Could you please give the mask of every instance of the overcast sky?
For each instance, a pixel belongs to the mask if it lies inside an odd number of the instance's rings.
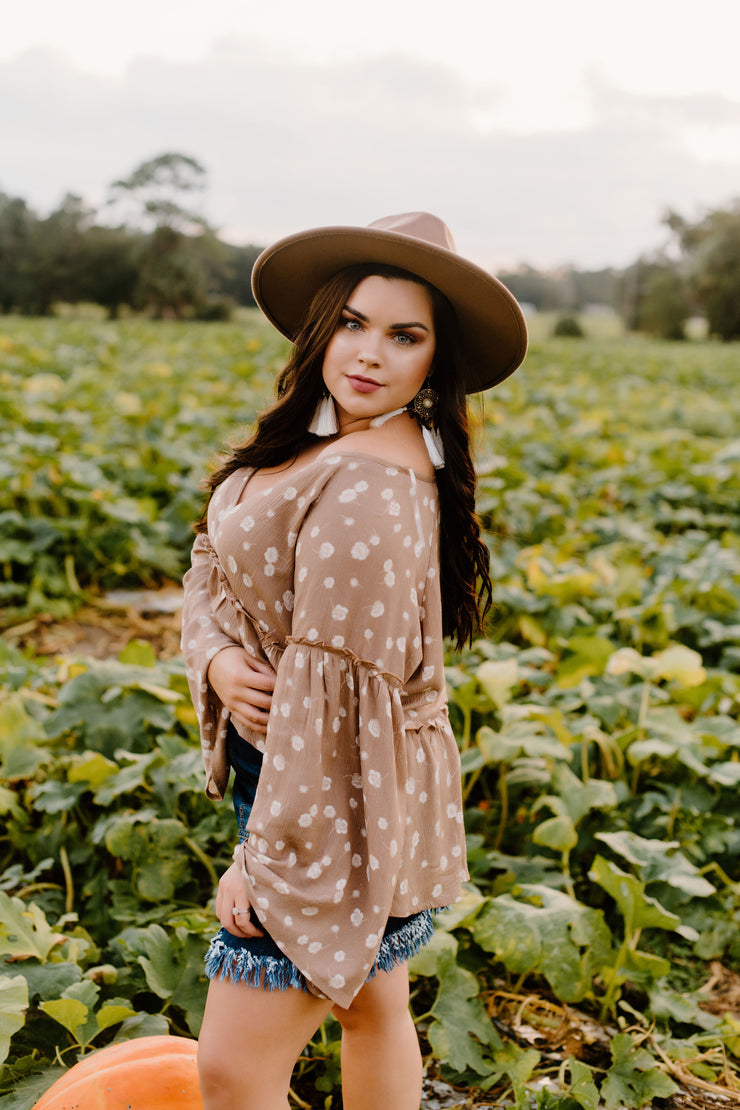
[[[428,0],[199,0],[129,0],[119,7],[90,0],[0,0],[0,192],[22,196],[41,213],[50,210],[68,190],[100,205],[110,184],[144,160],[171,149],[197,157],[209,171],[203,213],[233,242],[267,243],[283,234],[322,224],[362,224],[394,212],[427,209],[447,220],[462,252],[484,266],[624,265],[666,239],[660,216],[671,206],[690,218],[740,197],[740,4],[735,0],[705,0],[693,6],[674,0],[518,0],[449,0],[442,6]]]

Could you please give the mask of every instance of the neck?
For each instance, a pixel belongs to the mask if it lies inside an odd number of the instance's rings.
[[[406,408],[399,408],[388,413],[382,414],[372,418],[349,418],[345,421],[340,420],[340,427],[336,437],[338,438],[356,431],[363,431],[373,427],[381,426],[387,422],[401,415],[406,414]]]

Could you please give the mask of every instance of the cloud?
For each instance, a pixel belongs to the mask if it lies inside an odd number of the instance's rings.
[[[49,51],[32,51],[0,67],[0,103],[13,106],[0,123],[0,187],[45,210],[55,205],[68,190],[101,204],[108,185],[146,158],[171,149],[195,156],[209,168],[207,216],[235,241],[267,242],[298,229],[328,223],[366,223],[386,213],[422,208],[437,212],[451,225],[460,249],[483,265],[575,263],[582,266],[623,265],[661,239],[660,216],[668,205],[690,215],[701,205],[724,205],[740,190],[737,148],[712,149],[710,158],[696,148],[696,137],[739,125],[740,104],[707,95],[673,98],[627,94],[593,79],[589,86],[588,124],[514,134],[495,122],[503,91],[493,83],[483,95],[442,63],[414,61],[399,54],[319,66],[287,57],[255,40],[235,39],[216,43],[205,59],[178,63],[145,56],[131,63],[122,77],[85,74]]]

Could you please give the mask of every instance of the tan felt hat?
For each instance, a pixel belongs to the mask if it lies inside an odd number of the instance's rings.
[[[466,365],[466,392],[472,393],[488,389],[511,375],[523,361],[527,345],[527,330],[523,314],[517,300],[501,282],[457,253],[452,235],[444,222],[430,213],[415,212],[381,218],[366,227],[322,227],[285,237],[261,253],[253,267],[252,284],[255,299],[271,323],[284,335],[294,341],[316,290],[338,271],[357,263],[377,263],[400,267],[420,277],[441,291],[454,307],[458,320]]]

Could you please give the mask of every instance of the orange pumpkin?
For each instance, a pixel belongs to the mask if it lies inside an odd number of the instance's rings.
[[[115,1044],[84,1057],[50,1087],[32,1110],[202,1110],[196,1061],[197,1043],[187,1038],[164,1035],[138,1038]]]

